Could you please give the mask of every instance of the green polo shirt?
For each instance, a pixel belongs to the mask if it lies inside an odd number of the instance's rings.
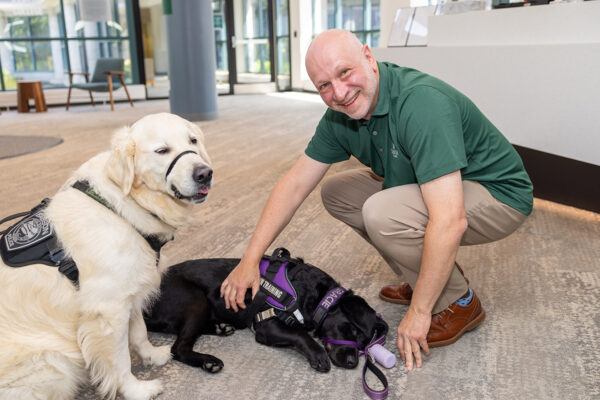
[[[533,205],[532,185],[517,152],[502,134],[465,95],[438,79],[413,69],[402,67],[389,63],[378,62],[380,77],[377,105],[369,120],[355,120],[340,112],[328,108],[317,127],[316,131],[305,151],[306,155],[315,160],[330,164],[346,160],[352,155],[365,165],[384,178],[383,188],[416,183],[421,184],[457,170],[461,171],[462,179],[478,181],[498,200],[527,215],[531,213]]]

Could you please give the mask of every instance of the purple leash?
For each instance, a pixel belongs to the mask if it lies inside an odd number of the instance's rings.
[[[381,370],[374,364],[373,357],[369,353],[370,348],[376,344],[383,345],[386,339],[385,334],[378,338],[376,338],[375,334],[369,344],[366,345],[364,349],[360,349],[360,344],[353,341],[339,340],[327,338],[322,338],[323,341],[333,344],[342,345],[348,345],[353,346],[359,349],[359,356],[365,354],[365,363],[363,368],[362,379],[363,388],[366,394],[373,400],[382,400],[386,398],[388,394],[388,384],[387,379]],[[378,391],[370,388],[366,381],[366,374],[367,368],[378,378],[383,385],[383,389]]]
[[[359,350],[359,356],[365,354],[365,363],[363,369],[362,383],[365,393],[373,400],[382,400],[386,398],[388,394],[388,383],[387,379],[381,370],[375,365],[373,357],[369,352],[371,347],[378,344],[383,345],[386,339],[385,334],[376,339],[377,331],[370,342],[362,350],[360,344],[353,341],[339,340],[322,337],[322,341],[333,344],[340,345],[349,345],[355,347]],[[347,290],[342,287],[336,287],[328,292],[322,299],[312,315],[312,319],[317,327],[319,327],[327,315],[330,308],[338,302]],[[367,368],[380,380],[384,387],[383,389],[378,391],[370,388],[365,380]]]

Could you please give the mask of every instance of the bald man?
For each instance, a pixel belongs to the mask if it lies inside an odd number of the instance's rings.
[[[291,219],[296,210],[324,176],[331,164],[355,157],[367,167],[338,173],[325,181],[321,190],[324,207],[336,218],[346,223],[377,249],[387,263],[406,282],[382,288],[380,295],[384,300],[410,305],[397,329],[397,346],[408,370],[422,366],[422,350],[429,355],[429,348],[451,344],[483,322],[485,313],[478,298],[455,261],[459,246],[486,243],[503,238],[517,229],[531,212],[533,204],[532,185],[519,156],[507,140],[467,97],[442,81],[415,70],[376,61],[367,45],[362,45],[352,33],[342,30],[330,30],[319,35],[312,41],[306,56],[306,69],[321,97],[328,107],[303,155],[276,185],[269,198],[248,246],[239,264],[222,284],[221,293],[228,308],[245,307],[243,301],[247,289],[251,287],[253,296],[258,291],[260,280],[258,265],[262,255]]]

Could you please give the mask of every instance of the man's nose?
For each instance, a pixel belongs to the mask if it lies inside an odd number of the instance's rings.
[[[347,90],[344,84],[339,82],[333,82],[331,83],[335,101],[342,101],[345,99]]]

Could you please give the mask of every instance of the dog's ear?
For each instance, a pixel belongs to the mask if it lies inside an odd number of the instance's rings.
[[[186,122],[189,128],[195,135],[198,139],[198,146],[199,154],[206,163],[210,164],[211,162],[210,158],[207,153],[204,145],[205,141],[205,137],[203,132],[200,127],[193,123],[186,120]]]
[[[134,161],[135,151],[135,143],[131,135],[131,127],[123,127],[115,132],[112,138],[112,148],[107,167],[107,172],[110,179],[120,186],[125,195],[129,194],[133,184],[135,173]]]
[[[371,339],[376,330],[379,335],[386,334],[388,330],[388,324],[381,318],[377,314],[362,297],[356,295],[352,295],[340,301],[340,306],[342,311],[352,323],[370,339]]]

